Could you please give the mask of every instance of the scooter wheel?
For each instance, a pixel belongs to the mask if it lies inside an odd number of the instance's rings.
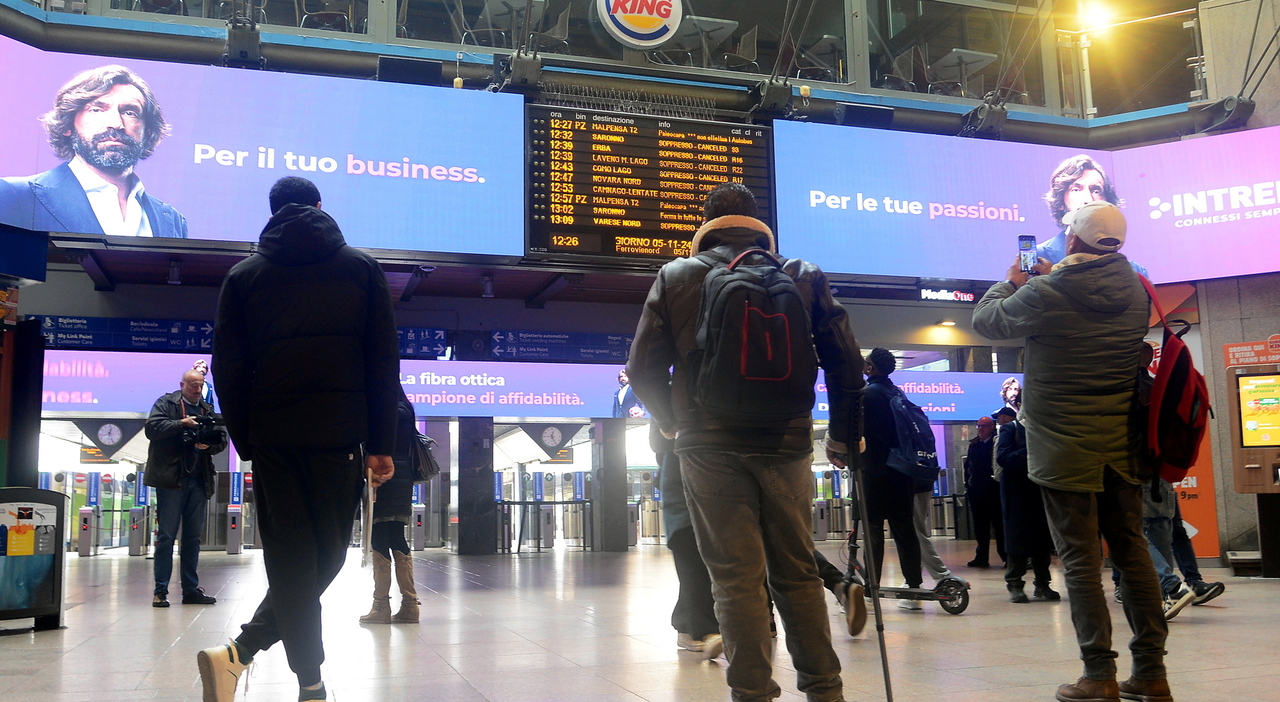
[[[967,609],[970,599],[968,585],[959,579],[945,578],[934,587],[934,593],[938,597],[938,601],[943,610],[952,615],[959,615]]]

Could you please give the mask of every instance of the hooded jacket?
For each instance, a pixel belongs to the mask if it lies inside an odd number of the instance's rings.
[[[1036,277],[1017,290],[1008,281],[993,285],[978,304],[973,315],[974,330],[992,340],[1026,338],[1025,375],[1021,417],[1026,433],[1029,478],[1041,485],[1065,491],[1102,492],[1104,470],[1110,467],[1131,484],[1141,481],[1139,462],[1141,434],[1131,421],[1136,396],[1141,344],[1148,328],[1149,299],[1127,259],[1119,253],[1101,255],[1077,254],[1066,258],[1048,275]]]
[[[400,396],[398,343],[388,285],[378,262],[366,254],[347,245],[335,221],[318,208],[288,204],[273,216],[261,234],[257,253],[232,268],[222,286],[215,329],[212,370],[219,383],[219,397],[232,441],[242,456],[251,459],[253,447],[261,445],[318,449],[345,449],[364,443],[368,454],[391,455],[395,447],[396,405]]]
[[[713,448],[736,451],[756,449],[791,454],[811,453],[811,415],[780,425],[734,426],[707,419],[696,407],[689,392],[690,370],[687,359],[694,347],[704,279],[712,266],[695,256],[700,253],[715,251],[726,259],[753,247],[776,253],[775,239],[767,226],[754,218],[734,215],[717,218],[703,225],[692,240],[691,256],[664,264],[649,292],[631,349],[626,372],[634,390],[663,432],[677,434],[676,449]],[[857,444],[861,436],[862,358],[845,310],[834,299],[821,269],[800,259],[786,260],[783,270],[792,277],[802,298],[810,301],[812,335],[819,364],[824,371],[831,420],[829,432],[832,450],[847,454],[847,444]]]

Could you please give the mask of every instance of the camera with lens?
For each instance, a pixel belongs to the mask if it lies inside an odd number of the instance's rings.
[[[196,427],[185,429],[183,437],[184,443],[189,446],[196,444],[215,445],[225,440],[225,430],[221,427],[225,426],[225,421],[220,414],[194,416]]]

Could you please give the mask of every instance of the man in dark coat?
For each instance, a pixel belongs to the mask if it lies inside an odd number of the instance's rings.
[[[215,474],[212,457],[227,448],[226,434],[218,429],[205,432],[205,436],[198,436],[197,417],[214,415],[213,407],[201,398],[205,383],[204,375],[194,369],[183,374],[180,390],[162,396],[156,400],[144,428],[149,444],[144,484],[155,489],[157,517],[157,533],[154,569],[153,607],[169,607],[168,588],[172,573],[173,546],[181,528],[181,579],[183,604],[214,604],[217,600],[200,589],[197,571],[201,533],[204,526],[208,498],[214,494]],[[200,442],[197,438],[205,438],[209,443]]]
[[[1003,510],[1005,545],[1008,557],[1005,578],[1012,603],[1025,603],[1030,601],[1024,591],[1025,583],[1023,579],[1030,560],[1034,576],[1034,598],[1046,600],[1060,600],[1060,594],[1050,588],[1051,576],[1049,568],[1053,546],[1039,487],[1028,478],[1025,428],[1017,418],[999,425],[996,449],[996,461],[1001,469],[999,485]],[[1005,406],[996,414],[1013,414],[1013,410]]]
[[[963,466],[967,501],[974,525],[975,537],[977,543],[975,558],[966,565],[970,567],[983,568],[989,567],[990,538],[993,530],[999,557],[1003,561],[1007,560],[1004,530],[1001,518],[1000,489],[994,475],[994,455],[995,423],[991,417],[983,416],[977,421],[977,436],[970,440]]]
[[[281,640],[300,687],[299,700],[327,700],[319,669],[323,659],[319,599],[344,563],[366,470],[376,486],[393,475],[397,401],[400,396],[398,343],[388,283],[376,259],[347,245],[335,221],[321,209],[319,190],[304,178],[284,178],[271,189],[272,217],[260,237],[258,253],[232,267],[221,289],[214,338],[213,370],[231,438],[241,456],[253,461],[255,496],[269,592],[233,644],[203,650],[198,655],[206,702],[231,702],[240,675],[254,654]]]

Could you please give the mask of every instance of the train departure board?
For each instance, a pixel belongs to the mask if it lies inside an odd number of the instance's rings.
[[[772,227],[771,133],[768,127],[676,119],[545,106],[529,106],[527,124],[531,179],[528,254],[543,258],[566,254],[639,259],[661,259],[688,255],[690,242],[702,222],[702,204],[706,191],[725,181],[743,182],[756,195],[760,218]]]

